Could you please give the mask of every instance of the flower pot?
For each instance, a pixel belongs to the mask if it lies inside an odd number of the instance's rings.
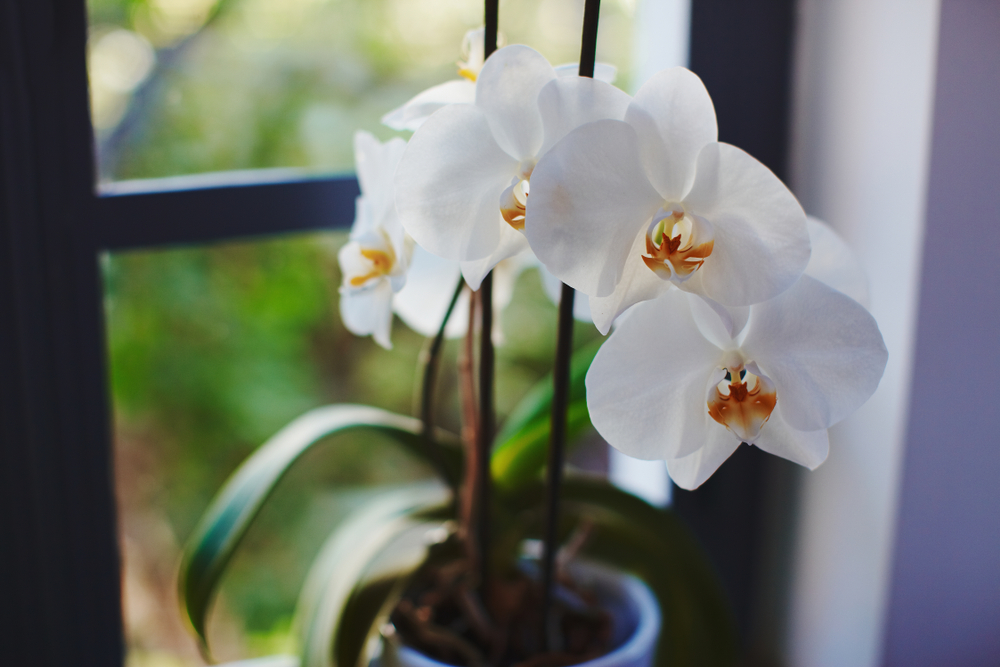
[[[569,568],[576,581],[595,592],[603,607],[611,614],[613,621],[612,649],[603,656],[581,663],[578,667],[648,667],[652,664],[660,631],[661,615],[656,598],[647,585],[635,577],[611,568],[591,562],[575,562]],[[400,667],[452,667],[405,645],[392,650],[386,645],[386,651],[391,650],[395,654],[389,659],[384,654],[381,661],[383,665],[394,665]]]

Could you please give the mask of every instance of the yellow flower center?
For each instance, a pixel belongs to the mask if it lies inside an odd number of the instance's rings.
[[[474,83],[477,81],[477,72],[470,68],[466,66],[461,66],[458,70],[458,75]]]
[[[710,226],[706,221],[686,212],[682,207],[663,208],[652,220],[646,234],[646,254],[641,257],[649,269],[664,279],[682,282],[686,280],[703,265],[706,258],[711,255],[714,247],[714,240]]]
[[[709,415],[743,441],[753,444],[776,406],[776,390],[772,382],[766,377],[754,375],[746,370],[741,362],[726,368],[726,378],[710,391],[707,403]]]
[[[515,229],[520,231],[524,229],[525,224],[526,204],[530,188],[529,183],[531,174],[535,165],[534,160],[525,160],[519,165],[517,174],[508,188],[503,191],[500,198],[500,211],[504,220]]]
[[[391,249],[388,253],[380,250],[368,249],[361,248],[360,254],[371,263],[371,270],[365,274],[351,277],[349,280],[350,285],[354,287],[360,287],[370,280],[376,278],[387,275],[391,272],[394,262]]]

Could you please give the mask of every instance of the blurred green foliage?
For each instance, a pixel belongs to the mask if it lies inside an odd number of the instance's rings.
[[[329,234],[193,248],[116,254],[105,261],[107,324],[116,425],[116,455],[126,538],[130,537],[128,515],[160,516],[173,534],[173,549],[137,546],[140,562],[167,558],[153,570],[175,570],[177,550],[225,478],[253,449],[295,416],[317,405],[348,400],[374,403],[409,413],[420,337],[397,326],[394,351],[383,351],[367,339],[357,339],[343,329],[336,311],[337,274],[334,247],[344,236]],[[309,460],[290,476],[248,540],[246,557],[236,563],[223,594],[238,626],[250,633],[268,633],[274,624],[287,625],[305,569],[331,526],[367,494],[357,487],[417,478],[427,472],[389,443],[344,437],[334,452]],[[175,601],[159,601],[163,613],[181,617]],[[156,637],[130,636],[130,643],[141,645],[163,641]],[[252,636],[233,649],[234,657],[254,643]],[[376,358],[377,373],[363,372]],[[172,581],[153,589],[171,592]]]
[[[381,116],[427,87],[455,77],[463,34],[482,23],[482,0],[90,0],[89,13],[94,40],[113,28],[124,28],[144,37],[157,51],[151,75],[121,100],[122,105],[99,134],[98,150],[101,181],[264,167],[306,167],[329,171],[351,171],[353,166],[352,137],[356,129],[366,129],[384,140],[394,133],[379,124]],[[557,64],[578,58],[582,0],[506,0],[501,3],[501,29],[509,43],[528,43]],[[630,60],[632,0],[619,0],[603,6],[597,57],[619,67],[619,85],[627,85]]]

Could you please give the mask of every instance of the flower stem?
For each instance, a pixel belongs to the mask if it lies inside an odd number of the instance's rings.
[[[460,277],[458,283],[444,315],[440,327],[429,348],[423,372],[420,414],[422,422],[422,432],[435,466],[445,482],[452,482],[438,444],[434,436],[434,398],[437,373],[447,325],[464,287],[464,279]]]
[[[481,317],[479,373],[479,409],[476,445],[475,478],[473,482],[475,543],[479,558],[478,565],[481,598],[489,608],[487,579],[489,574],[490,514],[489,508],[491,497],[490,456],[494,433],[494,352],[492,338],[492,292],[493,278],[491,270],[483,280],[479,291],[479,305]],[[484,13],[484,57],[488,58],[497,48],[499,0],[485,0]]]
[[[593,78],[596,57],[596,46],[600,5],[600,0],[586,0],[582,34],[581,53],[578,72],[579,76]]]
[[[470,299],[467,331],[460,351],[458,368],[459,372],[462,423],[461,438],[464,454],[464,468],[463,481],[460,496],[460,525],[470,570],[478,573],[478,557],[475,524],[475,510],[478,494],[476,483],[478,467],[477,441],[479,430],[478,405],[476,398],[476,387],[474,367],[475,347],[475,337],[479,297],[479,291],[471,292]]]
[[[563,283],[560,299],[556,353],[553,373],[554,377],[554,387],[551,412],[550,438],[547,467],[545,532],[543,538],[542,571],[543,599],[542,604],[542,640],[543,650],[549,650],[549,628],[555,576],[555,559],[558,543],[559,500],[564,465],[565,447],[566,417],[569,399],[569,381],[573,334],[573,309],[576,291]]]
[[[553,372],[554,380],[547,472],[545,533],[543,542],[542,583],[543,589],[541,638],[543,651],[550,650],[549,633],[555,578],[555,559],[557,548],[559,513],[559,501],[564,463],[567,413],[569,400],[570,368],[573,334],[573,313],[576,290],[563,283],[560,298],[556,353]],[[582,36],[581,52],[578,72],[580,76],[592,78],[594,72],[600,0],[586,0]]]
[[[495,422],[494,405],[494,351],[492,339],[493,316],[492,297],[493,276],[491,271],[484,279],[481,286],[479,303],[481,319],[479,373],[479,428],[477,440],[477,454],[476,487],[478,491],[476,505],[476,523],[480,581],[485,586],[489,572],[490,514],[489,509],[491,498],[490,457]],[[485,587],[482,594],[485,600],[486,594]]]
[[[497,48],[498,23],[498,8],[499,0],[485,0],[484,40],[484,58],[488,58]]]

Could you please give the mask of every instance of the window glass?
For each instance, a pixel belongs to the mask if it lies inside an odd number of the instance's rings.
[[[108,340],[114,411],[115,460],[123,567],[123,599],[129,667],[179,667],[204,664],[179,609],[176,579],[180,549],[216,491],[242,460],[280,428],[308,409],[336,402],[363,403],[414,415],[419,353],[426,340],[396,319],[390,352],[345,331],[338,314],[336,251],[347,235],[324,233],[202,247],[118,253],[105,256],[104,267]],[[324,539],[349,510],[371,497],[381,486],[426,477],[430,471],[389,442],[367,434],[338,436],[309,454],[282,481],[237,554],[208,625],[216,659],[225,660],[294,650],[291,619],[303,578]],[[543,292],[536,270],[521,274],[511,304],[502,316],[505,343],[498,348],[497,396],[500,419],[550,367],[554,347],[556,311]],[[441,425],[457,432],[456,354],[460,341],[447,343],[439,380]],[[576,337],[581,345],[597,336],[593,326],[579,324]]]
[[[227,170],[272,167],[301,167],[333,172],[352,170],[351,138],[355,129],[366,129],[385,139],[393,133],[379,124],[380,117],[427,87],[455,78],[463,34],[482,23],[482,0],[89,0],[89,67],[99,178],[102,182]],[[506,0],[500,4],[500,28],[508,43],[525,43],[539,50],[555,64],[577,60],[584,0]],[[619,67],[618,85],[628,89],[634,0],[616,0],[602,5],[598,59]]]

